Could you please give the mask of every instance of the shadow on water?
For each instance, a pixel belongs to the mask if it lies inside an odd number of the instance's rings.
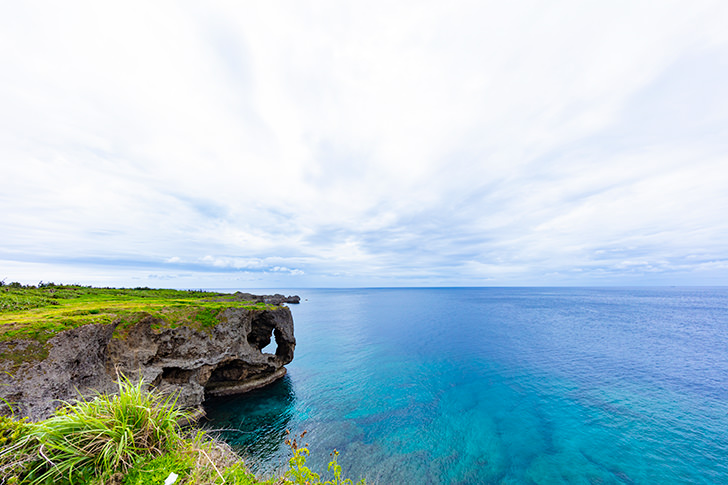
[[[215,424],[202,427],[210,429],[214,426],[214,432],[243,455],[252,471],[257,472],[259,466],[269,467],[263,464],[279,451],[286,438],[286,430],[292,417],[296,399],[290,378],[286,376],[268,386],[242,395],[213,398],[204,403],[209,423]]]

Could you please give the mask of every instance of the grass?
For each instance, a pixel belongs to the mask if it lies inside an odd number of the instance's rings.
[[[332,480],[322,481],[321,476],[306,467],[307,447],[299,447],[295,439],[287,442],[292,452],[288,470],[282,476],[263,481],[251,474],[240,457],[228,446],[199,431],[183,431],[177,423],[191,421],[186,412],[176,408],[174,400],[145,390],[141,382],[134,384],[120,376],[118,395],[100,395],[63,406],[48,419],[35,423],[0,415],[0,485],[22,484],[31,485],[163,485],[171,472],[180,476],[174,485],[254,485],[354,485],[351,480],[342,478],[335,451],[328,470],[333,476]],[[233,301],[231,295],[198,291],[98,288],[70,285],[41,284],[34,286],[0,283],[0,343],[6,348],[0,359],[17,363],[43,359],[47,354],[47,340],[60,331],[92,323],[116,323],[116,335],[120,336],[130,326],[148,316],[156,317],[157,327],[190,326],[205,332],[219,322],[221,310],[232,307],[265,310],[277,308],[263,303]]]
[[[309,451],[304,447],[299,447],[295,439],[288,442],[293,454],[289,462],[289,470],[282,476],[263,481],[251,474],[240,457],[228,446],[211,438],[202,431],[183,431],[178,424],[187,415],[175,407],[173,400],[144,390],[142,383],[132,383],[121,376],[119,382],[119,395],[98,395],[93,398],[66,405],[49,418],[37,423],[0,416],[0,485],[22,484],[33,485],[71,485],[78,484],[101,485],[162,485],[172,472],[180,476],[175,485],[255,485],[354,485],[350,479],[342,479],[335,451],[328,470],[333,476],[332,480],[322,481],[320,475],[307,468],[305,462]]]
[[[61,407],[49,418],[38,423],[2,418],[0,427],[0,483],[55,484],[154,483],[162,484],[172,470],[183,478],[180,483],[259,483],[245,470],[240,470],[239,457],[232,460],[227,456],[233,453],[199,432],[192,436],[185,436],[178,423],[188,418],[187,413],[175,407],[174,399],[146,391],[141,382],[134,384],[121,377],[119,383],[119,395],[100,395]],[[238,474],[240,480],[223,482],[226,475]]]
[[[133,289],[119,288],[98,288],[75,285],[40,284],[36,286],[24,286],[17,283],[0,285],[0,342],[23,339],[37,342],[37,348],[24,360],[37,359],[47,355],[46,342],[58,332],[88,324],[107,324],[116,323],[116,336],[123,335],[125,330],[146,316],[153,316],[156,320],[153,329],[185,325],[200,330],[207,331],[216,324],[221,310],[225,308],[243,308],[259,310],[269,310],[277,307],[263,303],[232,300],[232,295],[202,291],[137,288]],[[23,355],[14,355],[11,350],[0,354],[0,360],[16,360]]]
[[[124,472],[130,469],[144,456],[158,456],[177,446],[180,441],[178,421],[186,416],[176,408],[172,400],[143,390],[141,381],[137,385],[121,380],[119,396],[99,396],[62,407],[50,418],[40,423],[27,436],[28,442],[40,443],[39,452],[42,459],[28,467],[28,474],[41,483],[51,480],[71,480],[77,475],[107,476],[118,470]]]

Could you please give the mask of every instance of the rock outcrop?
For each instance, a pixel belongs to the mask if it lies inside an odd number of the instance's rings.
[[[13,405],[16,413],[35,419],[47,417],[63,401],[69,401],[98,392],[113,392],[116,388],[117,372],[122,373],[133,380],[142,377],[145,382],[166,394],[177,393],[177,403],[184,406],[199,406],[206,397],[239,393],[266,385],[285,375],[284,365],[292,360],[295,347],[292,316],[287,306],[269,310],[255,310],[240,308],[226,308],[217,317],[219,321],[216,325],[198,330],[185,326],[171,328],[149,315],[131,327],[117,330],[115,325],[87,325],[61,332],[46,342],[47,356],[40,360],[15,364],[4,362],[0,374],[0,397]],[[18,340],[0,343],[0,352],[11,350],[16,354],[35,345],[32,341]],[[273,337],[277,346],[272,354],[261,351],[271,343]]]
[[[293,304],[300,304],[300,297],[296,295],[290,296],[285,296],[281,294],[267,295],[255,295],[238,291],[232,295],[232,299],[230,296],[225,296],[224,298],[211,300],[212,301],[248,301],[265,303],[267,304],[280,305],[284,303]]]

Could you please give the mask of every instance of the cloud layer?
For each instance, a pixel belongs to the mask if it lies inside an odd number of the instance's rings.
[[[658,9],[647,1],[588,4],[581,2],[375,2],[344,4],[337,2],[192,3],[188,2],[62,3],[15,2],[0,7],[0,159],[3,189],[0,193],[0,278],[33,282],[40,279],[82,283],[197,287],[634,284],[727,284],[728,266],[728,8],[724,2],[666,2]]]

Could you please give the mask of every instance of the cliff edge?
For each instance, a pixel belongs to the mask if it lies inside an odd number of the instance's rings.
[[[292,314],[287,306],[260,305],[252,308],[218,306],[199,313],[208,317],[193,324],[164,317],[165,307],[156,312],[136,312],[133,319],[117,318],[110,323],[88,323],[54,333],[52,337],[40,342],[35,338],[5,338],[0,343],[0,397],[12,406],[15,413],[36,420],[49,416],[62,402],[90,396],[97,392],[113,392],[118,389],[116,381],[120,372],[133,380],[140,378],[164,394],[176,393],[179,406],[200,406],[206,397],[240,393],[264,386],[285,375],[285,365],[293,359],[295,343]],[[276,345],[274,350],[262,352],[273,340]]]

